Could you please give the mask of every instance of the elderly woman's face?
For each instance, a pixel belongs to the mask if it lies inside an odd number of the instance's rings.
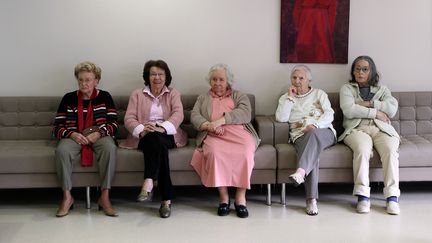
[[[227,91],[228,83],[226,74],[225,70],[218,69],[218,70],[213,71],[211,77],[210,81],[211,89],[215,94],[219,96],[223,96],[226,92]]]
[[[165,71],[162,69],[154,66],[150,68],[149,76],[150,82],[150,87],[152,90],[154,89],[159,91],[162,90],[165,85],[166,77]]]
[[[291,81],[293,86],[296,87],[297,91],[297,93],[301,94],[304,92],[309,90],[310,80],[307,78],[306,73],[305,71],[301,70],[297,70],[292,74]]]
[[[78,80],[79,90],[86,96],[90,97],[90,96],[95,88],[97,87],[99,80],[95,78],[95,74],[92,72],[82,71],[78,73]]]
[[[370,67],[369,62],[368,62],[365,60],[361,60],[357,61],[354,67],[353,73],[355,78],[356,82],[360,84],[368,84],[369,79],[370,75]]]

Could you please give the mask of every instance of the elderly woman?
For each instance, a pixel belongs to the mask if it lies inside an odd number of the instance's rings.
[[[335,144],[336,140],[336,132],[333,128],[332,124],[334,112],[326,93],[319,89],[312,88],[310,84],[312,77],[310,69],[304,65],[297,65],[292,69],[291,76],[291,85],[286,93],[280,97],[275,116],[278,122],[288,122],[290,130],[290,141],[293,143],[297,153],[298,160],[296,172],[290,175],[289,179],[297,186],[305,182],[306,198],[306,213],[309,215],[318,215],[318,209],[317,204],[318,194],[319,156],[323,150]]]
[[[168,218],[171,214],[171,201],[173,192],[170,174],[169,159],[168,155],[169,149],[186,145],[187,139],[186,133],[180,129],[180,125],[183,120],[183,108],[180,94],[176,89],[169,87],[172,80],[171,72],[167,64],[161,60],[151,60],[145,63],[143,74],[144,83],[145,87],[137,89],[131,94],[124,120],[126,128],[129,132],[128,138],[121,146],[127,148],[137,148],[143,152],[144,156],[144,164],[145,168],[142,188],[137,200],[141,202],[150,201],[153,195],[152,191],[155,181],[158,181],[158,187],[161,194],[161,205],[159,211],[160,218]]]
[[[64,95],[58,108],[54,124],[53,134],[59,141],[55,153],[55,158],[57,169],[57,174],[63,190],[63,200],[56,214],[57,217],[62,217],[68,215],[69,209],[73,207],[74,200],[71,194],[72,182],[71,178],[73,167],[73,163],[79,155],[82,167],[92,166],[93,160],[93,151],[99,170],[102,192],[98,202],[99,210],[103,209],[104,213],[108,216],[118,216],[117,212],[113,209],[109,199],[109,192],[114,174],[116,162],[116,147],[113,137],[117,130],[117,112],[112,97],[108,92],[97,89],[101,76],[101,68],[90,62],[84,62],[79,64],[75,68],[74,73],[77,80],[79,89]]]
[[[390,90],[386,86],[379,84],[379,75],[374,61],[368,56],[359,56],[354,61],[351,67],[351,80],[347,83],[343,85],[340,91],[340,105],[344,115],[343,125],[346,131],[338,138],[351,148],[353,152],[353,162],[354,186],[353,195],[358,196],[357,213],[368,213],[370,210],[369,161],[372,155],[372,150],[374,147],[380,156],[383,168],[384,176],[384,193],[387,203],[386,210],[388,214],[396,215],[400,213],[398,198],[400,196],[399,183],[399,155],[398,151],[400,140],[399,136],[393,127],[390,123],[390,118],[396,114],[398,107],[398,102],[391,94]]]
[[[219,198],[220,202],[217,213],[220,216],[225,216],[229,214],[230,208],[230,201],[227,187],[237,187],[234,205],[238,217],[245,218],[249,215],[246,205],[245,191],[250,188],[250,179],[254,163],[254,154],[259,142],[259,139],[251,124],[251,106],[248,96],[232,89],[233,79],[233,75],[227,65],[223,64],[217,64],[210,68],[207,78],[210,85],[210,90],[205,94],[199,96],[195,104],[191,114],[191,122],[199,132],[197,139],[197,148],[194,153],[192,159],[191,164],[201,178],[202,183],[207,187],[217,187],[219,191]]]

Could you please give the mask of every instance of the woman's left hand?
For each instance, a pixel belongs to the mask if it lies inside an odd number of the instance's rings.
[[[154,132],[165,133],[166,131],[162,126],[158,126],[157,124],[148,123],[144,125],[145,127],[145,129],[144,130],[148,132]]]
[[[372,107],[372,102],[370,101],[361,101],[357,103],[358,105],[363,106],[367,108],[372,108],[373,106]]]
[[[217,127],[214,131],[214,133],[218,136],[223,136],[224,132],[224,128],[221,126]]]
[[[101,138],[101,133],[98,131],[91,133],[86,136],[86,138],[91,142],[89,143],[93,144],[98,140]]]

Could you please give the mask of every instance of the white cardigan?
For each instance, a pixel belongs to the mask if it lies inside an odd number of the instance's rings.
[[[303,95],[296,95],[293,97],[289,97],[287,92],[280,97],[275,115],[278,122],[288,122],[290,129],[290,141],[294,142],[298,138],[304,135],[303,130],[307,125],[313,125],[318,128],[331,128],[336,138],[336,132],[332,126],[332,122],[334,118],[334,113],[327,95],[323,90],[311,88],[309,92]]]

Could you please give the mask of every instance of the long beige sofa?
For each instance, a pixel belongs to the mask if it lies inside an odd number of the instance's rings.
[[[393,92],[392,94],[399,102],[399,108],[395,117],[390,120],[392,124],[401,136],[400,155],[400,181],[432,181],[432,92]],[[348,147],[340,143],[324,151],[320,157],[320,165],[319,182],[331,183],[336,182],[353,182],[352,163],[352,152]],[[296,161],[296,154],[293,145],[287,143],[288,139],[288,124],[276,122],[272,119],[274,123],[274,144],[277,151],[278,164],[277,173],[277,183],[282,184],[281,197],[281,203],[285,205],[285,183],[289,182],[288,176],[295,171]],[[329,98],[335,113],[335,119],[333,124],[339,136],[343,131],[342,123],[343,119],[343,115],[339,105],[339,97],[338,93],[329,93]],[[371,181],[383,181],[383,175],[379,156],[375,150],[370,165],[370,177]]]
[[[61,97],[0,97],[0,188],[25,188],[58,187],[54,157],[54,152],[57,141],[52,137],[52,125]],[[273,123],[266,117],[255,117],[255,110],[253,110],[253,121],[262,141],[256,152],[254,169],[252,174],[251,183],[267,185],[267,204],[271,205],[271,184],[276,184],[276,152],[273,144]],[[195,145],[195,139],[196,133],[189,121],[190,113],[196,99],[197,95],[182,95],[182,102],[184,107],[185,119],[182,125],[189,137],[189,144],[185,147],[170,150],[170,166],[173,185],[201,185],[200,179],[189,164]],[[113,186],[141,186],[143,179],[143,154],[136,150],[119,149],[115,177],[113,181]],[[99,179],[97,165],[89,168],[83,168],[76,162],[73,174],[73,186],[78,187],[87,187],[87,207],[90,208],[90,187],[99,187]],[[118,140],[126,138],[127,132],[123,125],[123,118],[128,102],[128,97],[123,96],[119,97],[113,97],[119,113],[120,128],[117,135]],[[253,95],[249,95],[253,109],[255,106],[255,99]]]
[[[61,97],[0,97],[0,188],[23,188],[58,187],[56,176],[54,160],[54,152],[56,141],[51,135],[53,119]],[[400,158],[400,181],[432,181],[432,92],[394,92],[393,95],[399,100],[399,110],[397,114],[392,120],[392,124],[401,135]],[[296,160],[296,154],[293,146],[287,143],[288,139],[288,124],[275,122],[273,116],[254,116],[253,122],[262,141],[255,154],[255,166],[250,183],[267,185],[267,204],[271,205],[271,184],[282,184],[281,201],[285,205],[285,185],[288,181],[288,176],[295,170]],[[197,95],[183,95],[182,100],[184,106],[185,120],[182,126],[187,132],[189,136],[189,143],[185,148],[173,149],[170,153],[170,163],[172,180],[174,185],[201,185],[200,180],[189,164],[193,150],[195,146],[194,140],[196,133],[189,121],[190,113]],[[343,182],[352,183],[352,151],[343,144],[338,144],[324,151],[320,158],[320,182],[331,183]],[[114,182],[114,186],[141,186],[144,168],[142,153],[133,150],[118,149],[118,160]],[[74,168],[73,181],[74,187],[87,187],[87,205],[90,207],[89,188],[99,186],[99,180],[96,167],[81,168],[78,162]],[[335,119],[333,124],[339,135],[343,131],[342,122],[343,116],[339,106],[339,98],[337,93],[329,93],[329,97],[335,112]],[[371,162],[370,181],[382,181],[383,176],[378,154],[375,152]],[[127,106],[128,97],[113,97],[119,112],[119,122],[123,120],[125,110]],[[127,132],[122,124],[117,135],[118,139],[124,139]],[[254,96],[250,95],[251,105],[255,108],[255,101]]]

